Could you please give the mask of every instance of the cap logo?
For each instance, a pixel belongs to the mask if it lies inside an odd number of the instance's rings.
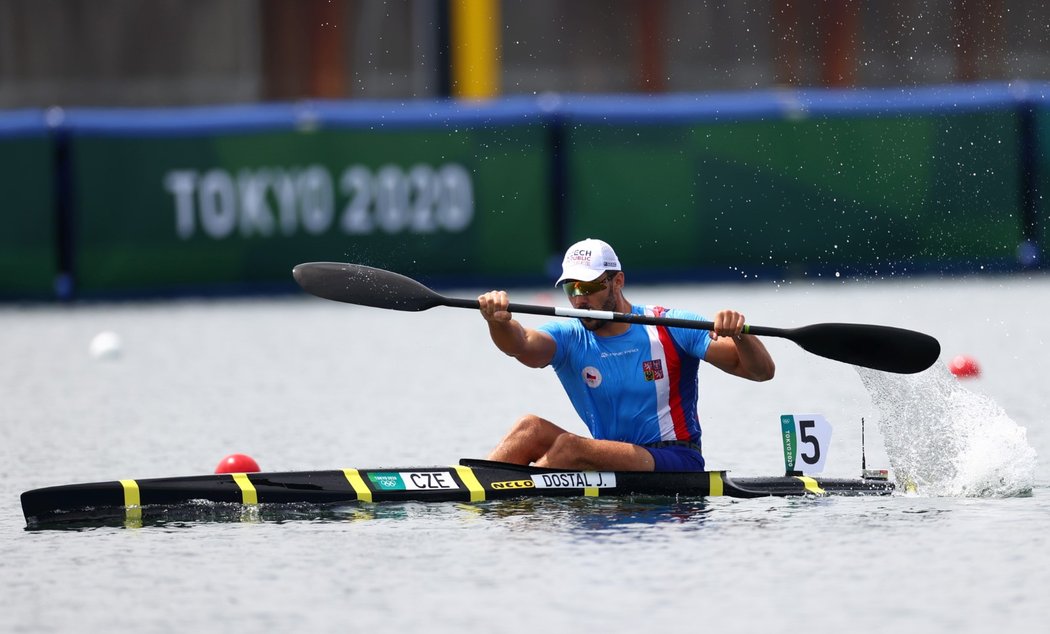
[[[590,250],[582,249],[578,249],[571,252],[566,258],[566,262],[585,263],[589,263],[593,254]]]

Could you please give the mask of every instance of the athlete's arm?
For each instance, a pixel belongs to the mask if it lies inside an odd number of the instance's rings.
[[[533,329],[525,327],[512,318],[512,314],[507,309],[509,301],[506,291],[491,291],[478,297],[481,314],[488,324],[490,336],[496,347],[506,354],[512,356],[528,367],[539,368],[547,366],[552,360],[556,351],[555,341],[549,334]]]
[[[773,378],[775,371],[775,364],[762,342],[756,336],[743,334],[742,330],[745,322],[743,315],[735,311],[724,310],[718,312],[714,319],[714,327],[705,360],[725,372],[756,381],[765,381]]]

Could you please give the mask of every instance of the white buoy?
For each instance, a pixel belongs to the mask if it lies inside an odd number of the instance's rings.
[[[120,337],[115,332],[109,331],[104,331],[97,334],[90,342],[89,350],[92,357],[96,359],[113,359],[120,356],[122,347],[122,343]]]

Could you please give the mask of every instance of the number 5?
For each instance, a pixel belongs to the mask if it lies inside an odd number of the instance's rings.
[[[816,436],[807,432],[815,428],[815,421],[811,420],[798,420],[800,435],[800,444],[812,444],[812,455],[808,455],[804,452],[800,452],[800,456],[804,462],[810,465],[816,465],[820,460],[820,447]]]

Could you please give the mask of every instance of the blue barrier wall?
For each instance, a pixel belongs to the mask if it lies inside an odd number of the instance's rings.
[[[926,271],[999,270],[1014,268],[1023,228],[1022,176],[1025,171],[1021,132],[1022,97],[1004,85],[895,90],[755,92],[711,97],[680,95],[656,98],[568,98],[558,111],[563,119],[567,236],[605,235],[633,267],[658,274],[671,270],[733,279],[851,273],[895,275]]]
[[[43,111],[24,111],[0,113],[0,298],[16,299],[53,297],[53,287],[59,270],[58,193],[56,174],[56,149]]]
[[[73,230],[72,277],[77,296],[238,289],[270,289],[291,284],[290,269],[304,260],[352,261],[421,276],[468,278],[483,275],[508,279],[533,276],[543,268],[552,239],[549,135],[543,115],[532,101],[509,100],[472,108],[453,103],[399,104],[381,103],[307,104],[138,112],[70,111],[63,126],[71,168]]]
[[[990,84],[890,90],[806,90],[659,96],[545,96],[471,104],[447,101],[329,102],[200,108],[96,110],[0,113],[0,186],[6,194],[0,213],[0,298],[22,298],[214,293],[294,288],[287,271],[301,260],[347,260],[393,269],[437,283],[488,280],[503,284],[545,282],[566,243],[594,235],[613,242],[629,268],[644,275],[712,279],[746,279],[839,273],[886,276],[931,271],[1015,270],[1045,265],[1049,249],[1042,192],[1050,191],[1050,112],[1044,84]]]
[[[1029,100],[1030,108],[1030,117],[1026,138],[1029,157],[1030,172],[1029,186],[1025,188],[1026,198],[1026,236],[1028,240],[1023,257],[1031,259],[1033,265],[1038,264],[1045,268],[1050,258],[1050,199],[1050,84],[1040,84],[1030,88]]]

